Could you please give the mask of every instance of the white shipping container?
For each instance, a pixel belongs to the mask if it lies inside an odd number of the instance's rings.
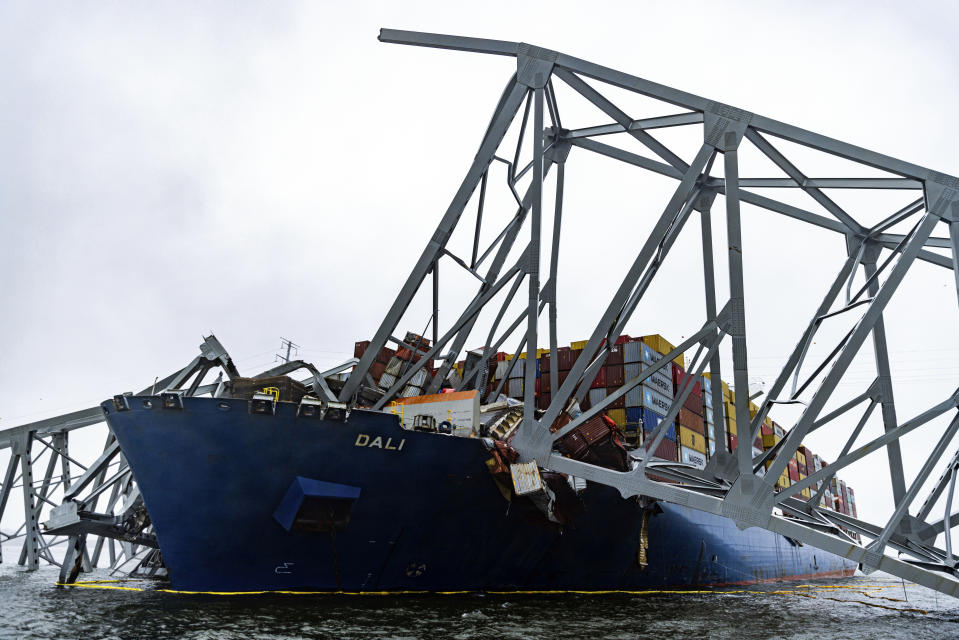
[[[704,469],[706,465],[706,454],[688,448],[682,445],[679,445],[680,461],[694,466],[700,469]]]
[[[588,396],[591,404],[596,404],[602,401],[606,398],[607,393],[605,388],[589,389]]]
[[[674,390],[671,372],[671,368],[667,366],[654,371],[652,375],[644,381],[644,385],[667,397],[672,398],[674,395]],[[644,364],[643,368],[644,372],[647,368]]]
[[[647,407],[659,415],[665,415],[672,404],[672,399],[668,398],[657,392],[643,386],[633,388],[626,393],[626,406],[631,408],[634,407]]]
[[[507,382],[507,396],[515,398],[521,398],[524,393],[524,382],[523,378],[510,378]]]
[[[642,358],[642,351],[645,344],[636,340],[635,342],[628,342],[623,345],[624,363],[629,364],[641,362]]]
[[[427,372],[425,369],[421,369],[415,373],[409,381],[409,384],[420,387],[425,386],[427,376]]]
[[[517,358],[509,374],[509,379],[524,378],[525,366],[526,360]],[[512,360],[511,362],[507,362],[507,365],[512,364]]]
[[[517,495],[526,495],[540,491],[543,489],[541,477],[535,460],[525,463],[511,464],[510,469],[513,485]]]
[[[408,398],[417,396],[422,395],[423,391],[421,387],[409,384],[403,389],[403,390],[400,396],[404,398]]]
[[[388,389],[392,387],[395,383],[397,379],[395,375],[388,373],[384,373],[381,377],[378,386],[382,389]]]
[[[502,360],[496,362],[495,377],[496,381],[502,379],[506,374],[509,365],[509,361]]]

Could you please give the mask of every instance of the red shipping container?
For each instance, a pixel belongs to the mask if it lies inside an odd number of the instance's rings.
[[[596,375],[591,384],[591,388],[604,388],[607,386],[606,381],[606,367],[601,367],[598,371]]]
[[[731,452],[735,451],[738,445],[738,438],[736,435],[728,434],[727,433],[729,445],[729,451]]]
[[[791,458],[787,465],[788,470],[788,474],[790,478],[793,482],[798,482],[800,478],[799,477],[798,464],[795,458]]]
[[[371,366],[369,371],[371,376],[375,382],[378,382],[385,371],[387,365],[383,363],[379,362],[374,362]]]
[[[620,335],[617,339],[615,343],[617,345],[622,345],[633,340],[634,339],[627,335]]]
[[[370,344],[369,340],[365,341],[359,341],[355,343],[354,352],[354,358],[361,358]]]
[[[678,448],[675,441],[663,438],[653,455],[662,459],[674,461],[678,460]],[[652,432],[644,429],[643,432],[644,440],[644,444],[651,442]]]
[[[535,394],[539,394],[541,390],[541,382],[542,378],[536,378],[535,382],[534,393]]]
[[[623,347],[615,344],[607,356],[606,365],[621,365],[624,363],[623,352]]]
[[[567,347],[558,348],[557,360],[559,371],[569,371],[572,367],[582,350],[573,350]]]
[[[683,408],[701,417],[703,413],[703,404],[702,397],[691,394],[686,397]]]
[[[625,374],[624,365],[620,364],[616,365],[607,364],[605,368],[606,372],[606,387],[615,387],[617,388],[621,386],[625,383]]]
[[[684,408],[681,408],[678,416],[678,423],[683,426],[702,435],[705,435],[705,429],[704,422],[701,416],[699,416]]]
[[[538,409],[543,410],[547,409],[551,401],[551,393],[540,393],[537,398],[536,403]]]
[[[565,382],[568,376],[569,372],[567,371],[561,370],[560,372],[559,370],[558,381],[561,387]]]
[[[541,376],[537,381],[539,386],[539,390],[543,392],[551,392],[551,380],[549,372],[541,372]]]
[[[773,435],[773,431],[772,427],[764,423],[763,423],[761,427],[761,434],[764,435]]]
[[[684,369],[674,362],[672,364],[672,377],[674,386],[677,393],[679,392],[679,387],[688,376]],[[690,395],[696,396],[701,398],[702,394],[702,385],[701,380],[696,380]]]
[[[541,373],[550,371],[550,355],[543,355],[539,360],[539,369]]]
[[[505,361],[506,359],[506,355],[508,355],[504,352],[497,352],[495,355],[495,361]]]
[[[760,437],[757,437],[753,442],[753,446],[761,450],[763,449],[762,441]]]
[[[610,409],[625,408],[625,394],[622,396],[608,405],[607,404],[607,408]],[[618,390],[618,387],[607,387],[607,396],[611,395]]]

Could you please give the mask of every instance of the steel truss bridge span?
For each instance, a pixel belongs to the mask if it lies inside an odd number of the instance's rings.
[[[432,279],[433,343],[426,354],[388,389],[376,406],[385,407],[427,362],[442,362],[426,393],[437,391],[462,353],[483,309],[499,306],[480,363],[499,350],[509,336],[521,333],[517,351],[533,351],[542,342],[557,353],[557,280],[566,160],[572,149],[592,152],[677,181],[677,185],[591,333],[587,343],[562,385],[555,366],[550,368],[551,403],[539,416],[534,409],[535,367],[524,369],[524,418],[512,443],[526,461],[535,459],[540,466],[615,487],[625,496],[644,495],[729,517],[741,527],[762,527],[860,563],[866,572],[877,569],[959,597],[951,531],[959,516],[951,513],[959,450],[949,458],[951,442],[959,426],[959,389],[908,421],[898,419],[882,314],[916,260],[954,271],[959,294],[959,179],[951,176],[730,106],[554,51],[522,43],[385,29],[379,35],[383,42],[515,57],[517,71],[508,79],[471,166],[431,238],[338,398],[346,403],[360,391],[377,354],[388,343],[403,343],[392,336],[427,278]],[[742,420],[740,444],[731,454],[718,449],[704,471],[686,470],[688,481],[680,484],[655,481],[648,474],[651,457],[692,389],[694,377],[708,371],[714,381],[721,378],[719,346],[731,345],[734,389],[749,389],[743,253],[741,202],[844,236],[847,256],[751,421]],[[613,345],[633,315],[686,223],[697,214],[701,226],[706,318],[697,332],[637,377],[555,434],[549,429],[571,398],[583,399]],[[604,410],[658,367],[691,350],[690,375],[677,389],[671,410],[645,445],[647,454],[633,472],[617,472],[555,454],[552,444],[591,416]],[[895,507],[889,520],[876,524],[819,507],[820,491],[805,501],[777,491],[774,484],[805,437],[856,410],[862,415],[834,463],[789,488],[789,495],[825,480],[867,455],[883,449]],[[439,264],[447,258],[476,278],[477,291],[444,333],[439,332]],[[887,197],[913,190],[915,199],[868,227],[827,194],[824,190],[869,191]],[[509,187],[516,205],[504,228],[484,251],[480,243],[481,228],[491,215],[484,208],[492,166],[507,166]],[[806,176],[787,155],[789,142],[879,173],[880,177]],[[875,352],[876,379],[857,397],[824,414],[837,386],[868,339]],[[914,478],[905,477],[899,438],[941,416],[951,418]],[[802,414],[777,446],[754,459],[750,445],[770,410],[778,403],[803,404]],[[851,329],[803,381],[799,372],[822,325],[838,315],[855,320]],[[722,299],[716,288],[711,209],[717,195],[724,200],[730,290]],[[556,90],[560,83],[596,108],[610,123],[567,129]],[[698,126],[702,141],[693,158],[684,158],[654,136],[657,128]],[[673,114],[636,119],[607,95],[622,90],[639,94],[674,109]],[[779,169],[780,177],[740,177],[739,153],[748,144]],[[471,255],[455,255],[448,242],[460,224],[475,224]],[[857,440],[874,409],[880,408],[884,434],[868,442]],[[807,194],[808,208],[754,191],[771,188]],[[459,388],[485,389],[485,372],[478,366],[464,372]],[[524,309],[510,325],[503,318],[525,282]],[[946,467],[923,504],[916,510],[918,494],[935,469]],[[726,442],[720,399],[712,408],[717,443]],[[556,193],[553,211],[544,211],[544,182],[553,173]],[[637,153],[601,141],[602,136],[626,134]],[[735,393],[736,416],[749,416],[749,393]],[[932,509],[946,495],[944,517],[933,517]],[[475,221],[464,215],[473,201],[477,203]],[[544,219],[551,223],[552,238],[543,238]],[[511,129],[518,134],[515,146],[504,141]],[[540,316],[545,315],[546,337],[540,338]],[[943,532],[946,549],[934,546]],[[520,258],[507,261],[515,246]]]

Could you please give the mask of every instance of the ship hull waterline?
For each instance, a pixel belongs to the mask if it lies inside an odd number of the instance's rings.
[[[182,398],[176,408],[164,408],[159,397],[128,397],[125,411],[105,401],[106,419],[131,467],[152,520],[172,586],[177,590],[229,592],[262,591],[430,592],[467,591],[574,591],[692,588],[853,575],[856,564],[757,527],[740,531],[730,519],[664,502],[647,518],[645,566],[640,566],[639,553],[643,530],[643,510],[635,499],[623,499],[616,490],[591,482],[581,496],[586,510],[564,527],[551,522],[527,498],[506,499],[485,465],[490,456],[482,440],[403,430],[395,415],[355,409],[344,422],[297,416],[297,404],[277,402],[274,414],[251,414],[247,399]],[[289,529],[275,515],[298,478],[354,490],[358,497],[346,504],[347,523],[327,531]]]

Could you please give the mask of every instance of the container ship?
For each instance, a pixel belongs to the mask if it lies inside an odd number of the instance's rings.
[[[170,392],[154,396],[119,396],[102,404],[108,423],[135,475],[173,587],[189,591],[486,592],[630,590],[752,584],[759,582],[853,575],[856,564],[761,528],[738,529],[731,520],[683,506],[640,497],[622,498],[616,489],[519,462],[510,442],[522,417],[525,368],[536,367],[535,400],[539,409],[549,406],[551,371],[562,382],[586,343],[575,343],[551,353],[495,354],[484,361],[482,348],[454,366],[436,394],[424,393],[435,370],[423,366],[391,405],[374,411],[376,393],[390,388],[423,354],[430,341],[410,332],[399,349],[382,348],[361,393],[350,404],[320,402],[306,385],[290,377],[237,378],[221,383],[212,397],[192,397]],[[687,376],[681,356],[558,441],[555,449],[564,455],[624,472],[646,453],[642,446],[672,405],[674,388]],[[704,468],[719,446],[732,452],[739,444],[734,389],[705,375],[695,385],[653,457],[683,468]],[[581,403],[572,400],[552,428],[558,429],[674,349],[662,336],[620,337]],[[820,505],[856,516],[854,490],[835,478],[830,485],[801,491],[807,500],[818,494]],[[828,463],[801,446],[776,484],[781,492]],[[783,438],[786,430],[767,418],[751,448],[757,456]],[[721,403],[727,441],[716,443],[713,404]],[[461,389],[461,375],[475,367],[482,368],[473,389]],[[359,342],[354,355],[361,357],[370,343]],[[331,388],[344,383],[330,376]]]

